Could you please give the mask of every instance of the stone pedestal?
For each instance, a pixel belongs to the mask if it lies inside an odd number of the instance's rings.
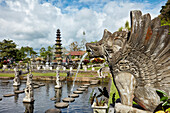
[[[105,106],[96,106],[96,105],[95,101],[92,106],[93,112],[94,113],[107,113],[107,109],[108,107],[106,103]]]
[[[20,84],[19,71],[17,69],[15,72],[15,78],[13,80],[13,86],[19,86]]]
[[[32,77],[33,75],[32,74],[28,74],[27,77],[27,79],[25,91],[25,99],[24,97],[23,102],[27,103],[31,103],[35,101],[34,100],[33,93],[34,93],[33,88]]]
[[[66,69],[66,67],[63,67],[64,72]]]
[[[50,67],[50,70],[52,70],[52,67]]]
[[[72,66],[71,68],[70,66],[70,73],[73,69]]]
[[[60,87],[61,89],[61,84],[59,80],[59,70],[56,70],[56,84],[55,88],[59,89]]]
[[[130,106],[124,105],[120,103],[116,103],[115,106],[114,110],[115,108],[115,113],[151,113],[153,112],[141,110],[136,108],[134,108]]]

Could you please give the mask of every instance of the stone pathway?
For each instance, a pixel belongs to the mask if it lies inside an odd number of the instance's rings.
[[[18,90],[13,92],[16,94],[23,93],[26,91],[22,90]]]
[[[90,83],[91,85],[95,85],[99,83],[99,80],[91,80]]]
[[[15,96],[15,94],[7,94],[3,95],[3,97],[8,97]]]
[[[60,103],[56,103],[55,106],[55,107],[60,108],[65,108],[69,106],[69,104],[64,102],[58,102]]]
[[[44,112],[46,113],[61,113],[61,110],[59,109],[48,109],[48,110]]]
[[[80,86],[80,88],[88,88],[88,86]]]
[[[64,102],[74,102],[76,100],[73,98],[65,98],[61,100]]]
[[[53,97],[54,98],[52,98],[49,100],[55,101],[57,99]]]
[[[67,97],[69,97],[76,98],[80,96],[77,94],[72,94]]]
[[[74,94],[68,95],[69,98],[65,98],[61,100],[64,102],[57,102],[55,105],[55,107],[60,108],[65,108],[69,106],[69,104],[65,102],[73,102],[76,100],[73,98],[76,98],[80,96],[77,94],[82,94],[84,90],[85,91],[87,89],[90,84],[84,84],[84,85],[77,89],[77,91],[73,91]],[[52,98],[51,99],[52,101]]]
[[[81,91],[85,91],[87,89],[85,88],[79,88],[76,90]]]
[[[82,91],[73,91],[74,94],[82,94],[84,92]]]

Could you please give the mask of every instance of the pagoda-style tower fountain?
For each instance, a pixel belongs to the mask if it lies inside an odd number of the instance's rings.
[[[56,36],[56,41],[55,39],[56,43],[55,46],[56,44],[55,51],[56,49],[55,56],[55,62],[56,62],[60,64],[62,60],[61,56],[62,52],[62,49],[61,44],[62,46],[61,41],[61,39],[60,35],[61,37],[60,30],[61,29],[57,29]]]

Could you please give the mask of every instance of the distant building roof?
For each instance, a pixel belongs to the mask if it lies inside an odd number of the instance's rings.
[[[77,56],[84,55],[82,54],[86,53],[86,51],[72,51],[67,54],[65,55],[69,55],[73,56],[73,55]]]

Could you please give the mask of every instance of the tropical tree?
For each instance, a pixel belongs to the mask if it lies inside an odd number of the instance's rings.
[[[132,28],[129,27],[129,22],[127,21],[126,20],[125,27],[121,27],[117,30],[120,31],[124,30],[122,29],[127,29],[128,31]]]
[[[166,4],[164,5],[166,6],[162,6],[162,9],[160,11],[161,14],[159,16],[161,20],[161,25],[169,25],[169,35],[170,33],[170,0],[168,0]]]
[[[43,46],[40,50],[40,57],[41,57],[45,58],[46,56],[46,52],[45,54],[46,50]]]
[[[0,56],[2,60],[6,60],[9,59],[17,57],[16,56],[17,49],[16,48],[17,45],[12,41],[14,40],[8,40],[4,39],[1,43],[0,41]]]
[[[22,55],[22,57],[21,55],[22,59],[24,59],[28,56],[29,56],[33,57],[32,56],[37,54],[33,49],[33,48],[28,46],[26,47],[21,47],[20,51]]]
[[[79,46],[77,41],[73,42],[69,45],[70,51],[80,51],[81,48]]]

